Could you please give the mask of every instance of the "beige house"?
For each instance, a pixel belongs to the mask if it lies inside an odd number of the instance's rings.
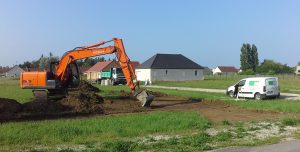
[[[91,81],[95,81],[99,79],[102,71],[109,71],[110,68],[114,68],[118,67],[118,65],[116,61],[111,60],[111,61],[98,62],[89,69],[86,72],[87,76],[87,80]]]
[[[300,66],[297,66],[296,69],[295,74],[300,75]]]
[[[109,60],[111,61],[98,62],[89,69],[85,71],[85,72],[87,76],[87,80],[91,81],[95,81],[101,78],[100,75],[101,77],[101,72],[104,71],[110,71],[111,68],[120,68],[120,66],[118,62],[113,60]],[[133,68],[134,68],[139,65],[139,62],[135,61],[131,61],[132,66],[133,64]]]
[[[197,80],[202,80],[204,79],[203,72],[203,67],[199,65],[191,60],[180,54],[156,54],[137,67],[135,71],[137,76],[137,80],[140,81],[176,81]]]
[[[213,71],[213,75],[220,75],[231,76],[237,74],[239,71],[239,69],[238,69],[233,66],[218,66],[211,71]]]

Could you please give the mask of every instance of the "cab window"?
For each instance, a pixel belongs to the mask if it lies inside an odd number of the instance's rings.
[[[246,81],[247,80],[242,80],[236,85],[240,86],[244,86]]]

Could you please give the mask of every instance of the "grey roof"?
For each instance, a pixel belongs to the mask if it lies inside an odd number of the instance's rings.
[[[180,54],[156,54],[137,67],[137,69],[203,69],[203,67],[189,59],[184,56]]]

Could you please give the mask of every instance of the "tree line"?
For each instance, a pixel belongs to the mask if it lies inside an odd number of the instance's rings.
[[[258,74],[270,75],[279,74],[290,74],[294,73],[295,69],[295,67],[291,67],[286,64],[283,64],[270,59],[264,59],[263,62],[259,63],[258,52],[257,47],[253,44],[251,45],[247,43],[242,45],[241,50],[240,58],[241,70],[242,70],[241,74],[249,75]],[[300,62],[297,64],[300,65]]]

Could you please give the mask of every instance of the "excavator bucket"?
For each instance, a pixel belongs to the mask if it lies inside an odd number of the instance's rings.
[[[147,93],[145,90],[141,89],[137,91],[136,91],[134,95],[141,103],[142,107],[150,107],[151,104],[154,99],[154,96]]]

